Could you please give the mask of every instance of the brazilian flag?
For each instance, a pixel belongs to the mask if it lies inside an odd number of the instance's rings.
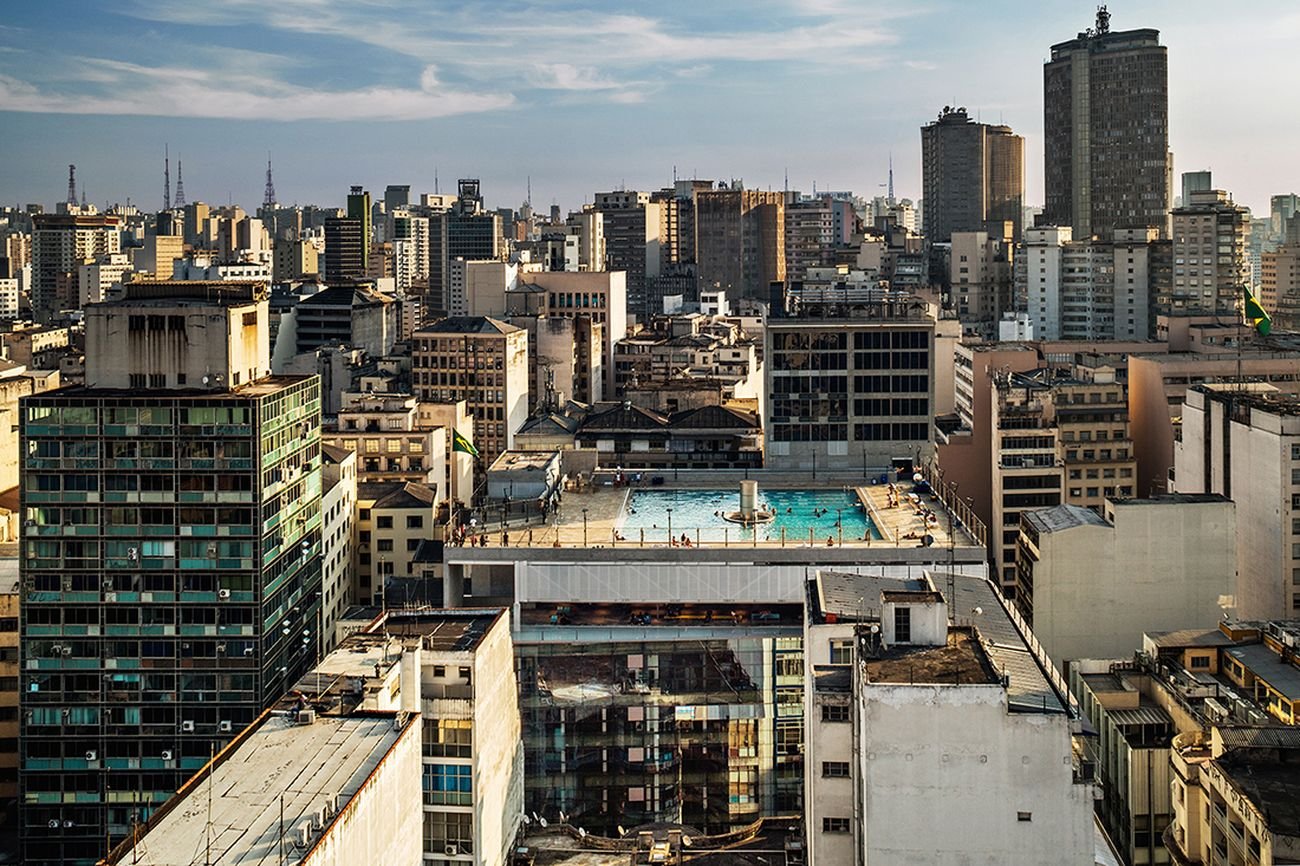
[[[1244,307],[1244,313],[1246,320],[1250,322],[1261,336],[1267,336],[1271,330],[1271,319],[1267,312],[1260,306],[1247,287],[1243,286],[1243,290],[1245,302]]]
[[[479,457],[479,451],[463,434],[453,429],[452,434],[452,452],[462,452],[476,458]]]

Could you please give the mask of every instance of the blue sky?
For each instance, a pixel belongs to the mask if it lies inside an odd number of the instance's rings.
[[[272,152],[280,201],[341,205],[349,184],[361,183],[378,195],[388,183],[410,183],[414,193],[453,190],[456,176],[480,176],[489,206],[519,205],[531,175],[534,206],[575,208],[599,189],[660,187],[680,177],[743,178],[749,186],[781,188],[786,170],[794,189],[849,189],[870,196],[883,185],[892,151],[898,196],[919,196],[919,128],[947,104],[965,105],[985,121],[1004,122],[1026,136],[1028,199],[1042,201],[1041,66],[1051,46],[1091,24],[1095,4],[1054,0],[1038,2],[775,0],[646,3],[472,0],[205,0],[198,2],[0,0],[0,202],[55,202],[66,190],[66,165],[74,162],[91,199],[161,206],[163,143],[183,162],[187,198],[254,206],[261,202],[266,154]],[[1251,1],[1225,14],[1205,0],[1110,3],[1113,28],[1158,27],[1170,55],[1171,139],[1176,171],[1212,168],[1216,183],[1259,212],[1270,194],[1300,189],[1294,152],[1300,120],[1285,98],[1300,80],[1300,8],[1292,2]]]

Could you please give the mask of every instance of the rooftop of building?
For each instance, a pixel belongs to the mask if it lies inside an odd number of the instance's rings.
[[[173,388],[159,389],[103,388],[80,385],[73,385],[50,391],[39,392],[23,399],[33,402],[46,400],[66,406],[70,399],[80,398],[91,399],[133,399],[141,405],[151,405],[158,401],[179,400],[198,400],[202,401],[229,400],[235,401],[271,395],[315,377],[314,375],[269,375],[230,389]]]
[[[501,453],[489,468],[489,471],[505,471],[520,472],[541,471],[559,458],[559,451],[533,451],[511,450]]]
[[[376,290],[371,282],[359,282],[350,284],[336,284],[304,297],[299,303],[299,307],[358,307],[390,304],[395,301],[392,297]]]
[[[348,449],[326,443],[321,446],[322,454],[327,461],[337,464],[344,462],[350,456],[354,453]]]
[[[106,862],[139,864],[143,866],[179,866],[204,861],[210,833],[210,863],[287,864],[298,862],[311,850],[284,844],[284,859],[280,853],[281,829],[292,830],[328,806],[335,818],[365,783],[404,732],[392,714],[351,717],[318,717],[310,724],[298,724],[295,716],[285,711],[268,713],[221,752],[211,764],[194,777],[152,817],[134,844],[129,840],[116,847]]]
[[[429,508],[438,502],[437,485],[415,482],[398,482],[387,486],[374,501],[371,507],[377,510],[399,508]],[[368,493],[371,484],[367,484]]]
[[[1217,388],[1205,385],[1195,385],[1188,390],[1204,394],[1208,398],[1219,402],[1230,403],[1234,406],[1256,409],[1272,414],[1284,416],[1300,416],[1300,395],[1289,394],[1275,390],[1264,391],[1224,388]]]
[[[486,334],[507,335],[524,330],[511,324],[494,318],[482,316],[456,316],[442,319],[421,327],[416,331],[416,335],[431,334]]]
[[[1300,669],[1288,661],[1284,661],[1279,653],[1273,651],[1263,644],[1246,644],[1225,649],[1225,653],[1240,663],[1258,679],[1262,679],[1289,701],[1294,702],[1300,701]]]
[[[1236,643],[1231,637],[1223,633],[1218,627],[1213,628],[1194,628],[1166,631],[1147,632],[1145,638],[1159,649],[1176,649],[1200,647],[1212,647],[1231,646]]]
[[[941,646],[919,646],[897,645],[877,650],[864,661],[866,681],[873,684],[950,684],[954,685],[995,684],[1000,682],[1000,678],[971,629],[949,628],[947,645]]]
[[[1167,505],[1180,504],[1184,505],[1199,504],[1221,504],[1231,502],[1228,498],[1220,494],[1166,493],[1148,497],[1125,499],[1113,499],[1108,501],[1113,507]]]
[[[516,850],[516,863],[528,863],[534,866],[623,866],[654,863],[691,863],[697,866],[767,866],[772,863],[793,862],[786,852],[803,854],[799,816],[763,818],[748,831],[709,837],[696,827],[670,824],[652,824],[632,828],[620,839],[594,837],[577,827],[550,822],[546,828],[535,822],[530,824],[522,843]],[[678,838],[689,841],[678,844]]]
[[[203,280],[145,279],[137,278],[124,283],[122,300],[93,305],[109,307],[122,305],[137,306],[144,304],[163,305],[197,302],[240,305],[266,299],[269,295],[266,281],[257,279]]]
[[[1070,504],[1064,504],[1053,507],[1021,513],[1021,519],[1041,533],[1059,532],[1081,526],[1110,526],[1104,518],[1088,508]]]
[[[1244,795],[1263,817],[1270,832],[1279,836],[1292,837],[1300,836],[1300,771],[1294,758],[1280,763],[1274,755],[1259,755],[1252,749],[1238,748],[1214,759],[1213,764],[1219,768],[1234,788]]]

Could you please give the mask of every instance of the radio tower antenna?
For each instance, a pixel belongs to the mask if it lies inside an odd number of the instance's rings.
[[[78,203],[77,196],[75,174],[75,164],[69,164],[69,172],[68,189],[66,203],[70,205],[75,205]]]
[[[276,203],[276,196],[272,176],[272,166],[270,153],[268,151],[268,157],[266,173],[266,182],[264,196],[264,207],[274,207]]]
[[[171,209],[170,174],[169,165],[169,146],[165,144],[164,179],[164,193],[163,210],[167,211]]]
[[[891,205],[894,203],[895,197],[893,172],[892,163],[892,151],[890,151],[889,156],[888,194],[888,199]]]
[[[174,200],[175,206],[179,208],[185,207],[187,203],[184,191],[182,169],[182,161],[178,158],[176,190]]]

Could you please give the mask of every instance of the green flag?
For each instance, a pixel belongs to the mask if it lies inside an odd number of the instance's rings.
[[[479,457],[479,450],[463,435],[459,432],[453,429],[452,444],[453,453],[458,451],[468,454],[473,457]]]
[[[1245,302],[1244,309],[1245,318],[1253,325],[1261,336],[1267,336],[1271,329],[1271,319],[1269,315],[1258,303],[1248,288],[1243,286],[1243,290]]]

